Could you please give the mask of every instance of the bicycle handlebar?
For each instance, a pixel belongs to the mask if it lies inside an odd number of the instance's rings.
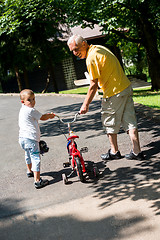
[[[61,122],[64,124],[70,124],[76,121],[78,115],[80,115],[79,111],[78,113],[75,114],[74,118],[71,122],[63,121],[63,120],[60,116],[55,114],[55,115],[60,121]]]

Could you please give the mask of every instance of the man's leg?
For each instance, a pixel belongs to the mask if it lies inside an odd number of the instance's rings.
[[[131,129],[128,131],[132,144],[133,148],[133,152],[136,154],[140,153],[141,151],[140,147],[139,136],[137,128],[133,128],[135,129]]]
[[[140,147],[139,136],[137,128],[135,128],[128,130],[128,131],[132,144],[133,148],[130,153],[125,155],[126,158],[132,160],[144,160],[145,158],[143,152],[142,152]]]
[[[107,134],[107,135],[109,139],[111,149],[109,149],[108,153],[100,155],[102,156],[100,157],[104,160],[110,160],[117,159],[121,159],[122,157],[118,149],[117,136],[117,134]]]
[[[117,135],[118,134],[107,134],[108,136],[111,148],[111,152],[114,154],[116,154],[116,153],[118,150]]]
[[[124,103],[121,101],[120,101],[118,97],[114,96],[106,100],[102,100],[102,108],[101,115],[102,123],[107,133],[108,138],[110,143],[110,147],[109,151],[105,154],[102,154],[101,157],[104,160],[109,160],[118,159],[122,158],[122,157],[118,149],[117,136],[117,134],[119,131],[121,123],[121,116],[123,112],[123,108]],[[117,110],[118,108],[119,112],[117,114]],[[121,112],[120,110],[121,108]]]

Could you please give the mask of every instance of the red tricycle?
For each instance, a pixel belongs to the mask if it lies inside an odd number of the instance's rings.
[[[68,131],[69,135],[67,139],[67,149],[69,156],[69,161],[64,163],[63,164],[63,168],[72,166],[72,170],[70,174],[68,175],[67,176],[64,172],[62,175],[63,183],[66,184],[68,183],[68,178],[71,177],[72,174],[76,172],[81,182],[86,182],[87,177],[88,177],[90,172],[92,172],[94,177],[98,177],[99,173],[97,166],[94,164],[92,165],[92,169],[89,168],[87,164],[84,160],[81,153],[88,152],[88,148],[86,147],[81,148],[80,151],[77,149],[77,145],[75,141],[76,138],[79,138],[79,136],[73,133],[73,132],[71,129],[71,124],[75,122],[79,113],[76,113],[73,120],[69,122],[68,121],[64,121],[60,116],[56,115],[54,116],[58,117],[61,123],[69,125],[68,126]]]

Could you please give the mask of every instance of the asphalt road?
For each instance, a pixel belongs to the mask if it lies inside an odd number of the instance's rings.
[[[108,151],[109,147],[109,143],[106,135],[103,131],[100,118],[100,101],[96,100],[91,103],[90,110],[86,115],[81,115],[78,119],[72,126],[73,131],[81,137],[77,140],[78,148],[87,146],[89,151],[83,155],[86,161],[95,162],[101,172],[101,176],[98,181],[91,179],[85,184],[81,183],[76,176],[70,179],[70,184],[66,185],[62,183],[61,176],[63,172],[69,173],[70,169],[63,169],[63,162],[67,161],[68,157],[66,147],[66,139],[63,133],[67,134],[67,129],[55,119],[44,122],[40,121],[40,126],[42,135],[41,139],[46,141],[50,149],[48,153],[42,156],[41,171],[42,178],[47,178],[50,182],[49,186],[38,190],[34,188],[33,179],[26,178],[26,169],[24,159],[24,153],[21,149],[18,143],[18,114],[21,106],[19,96],[1,95],[0,100],[0,173],[1,177],[0,192],[0,239],[6,240],[33,239],[77,240],[81,239],[88,240],[121,240],[119,239],[128,240],[159,240],[160,230],[159,224],[160,218],[160,189],[159,185],[160,175],[160,155],[159,151],[160,147],[160,125],[152,120],[146,118],[141,110],[137,114],[141,145],[142,149],[147,157],[145,161],[130,161],[125,159],[110,161],[106,164],[100,159],[100,154]],[[43,113],[52,111],[65,118],[70,118],[77,112],[78,112],[83,101],[83,97],[60,96],[55,95],[51,96],[36,96],[36,108]],[[118,134],[119,148],[122,155],[130,151],[131,145],[127,134],[122,131]]]

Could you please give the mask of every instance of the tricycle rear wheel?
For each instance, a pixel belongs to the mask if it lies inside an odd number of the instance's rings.
[[[65,173],[63,174],[62,175],[63,184],[67,184],[68,180],[66,174]]]

